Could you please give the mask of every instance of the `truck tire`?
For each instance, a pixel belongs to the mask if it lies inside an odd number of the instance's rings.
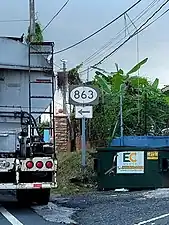
[[[39,190],[35,190],[34,197],[35,195],[35,202],[39,205],[47,205],[50,199],[50,189],[41,189]]]

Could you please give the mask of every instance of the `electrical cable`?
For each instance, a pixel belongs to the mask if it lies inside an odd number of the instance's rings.
[[[106,59],[116,52],[125,44],[132,38],[136,35],[144,30],[152,24],[152,22],[145,27],[144,26],[159,12],[169,1],[169,0],[165,1],[160,7],[160,8],[153,13],[152,16],[149,17],[137,30],[138,31],[136,31],[131,35],[121,44],[111,52],[102,59],[97,63],[93,66],[96,66],[102,63]],[[168,12],[168,10],[166,10],[160,17],[160,18]],[[154,23],[156,21],[155,19]]]
[[[166,10],[159,16],[150,23],[143,28],[139,30],[136,30],[138,31],[134,34],[133,34],[120,45],[112,52],[111,51],[111,55],[112,55],[118,51],[124,44],[128,42],[131,38],[140,33],[146,29],[154,23],[159,19],[164,16],[168,11],[169,13],[169,9]],[[96,65],[90,66],[90,71],[94,70],[93,69],[92,67],[94,67],[102,63],[102,62],[97,62],[99,63],[94,64]],[[80,74],[84,73],[89,69],[84,69],[86,70],[81,71]],[[106,60],[105,59],[109,57],[109,56],[108,54],[104,60],[102,58],[102,61]]]
[[[125,30],[125,28],[122,29],[122,30],[117,33],[115,37],[114,37],[108,42],[106,44],[96,51],[91,55],[83,61],[83,65],[91,63],[91,62],[95,60],[93,59],[94,57],[97,58],[101,56],[102,55],[98,55],[103,51],[107,49],[105,48],[107,48],[112,44],[114,40],[121,36]],[[161,0],[155,0],[149,4],[145,9],[140,12],[138,16],[136,16],[133,20],[132,19],[133,23],[135,23],[140,19],[151,9],[155,6],[155,4],[159,2]],[[107,50],[107,51],[116,46],[119,42],[116,43],[116,44]],[[131,23],[129,24],[128,25],[128,30],[133,24]],[[126,38],[124,37],[119,40],[121,41],[125,39]]]
[[[0,20],[0,23],[7,23],[10,22],[8,23],[13,22],[29,22],[29,20],[25,19],[12,19],[14,20],[10,19],[12,20]]]
[[[91,63],[91,62],[96,60],[96,58],[98,58],[105,54],[107,52],[111,49],[114,48],[126,38],[124,37],[122,37],[119,41],[114,44],[112,47],[111,43],[112,45],[111,41],[110,44],[106,44],[105,48],[104,46],[99,50],[98,50],[93,54],[87,58],[87,59],[83,61],[83,65],[87,64],[87,65]],[[129,27],[130,27],[133,25],[131,24]],[[133,32],[135,29],[132,29]],[[120,36],[122,35],[118,35],[116,36]],[[114,40],[116,39],[115,37]],[[142,24],[141,22],[140,24]]]
[[[125,11],[118,16],[114,19],[112,20],[108,23],[96,31],[89,35],[83,39],[74,44],[67,47],[58,51],[54,52],[54,54],[57,54],[68,50],[80,44],[94,36],[109,26],[113,23],[115,22],[123,16],[138,4],[143,0],[140,0],[135,3]]]
[[[62,69],[60,66],[55,63],[53,63],[57,68]]]
[[[60,9],[52,18],[42,30],[42,33],[52,22],[60,13],[61,11],[62,13],[62,11],[66,6],[70,0],[67,0],[65,3]]]
[[[138,118],[137,125],[141,124],[140,123],[141,114],[140,107],[140,88],[139,90],[140,84],[140,78],[139,80],[140,76],[139,78],[140,73],[140,69],[138,69],[137,73],[138,79],[137,78],[138,97],[137,105],[138,111]],[[137,34],[136,37],[136,44],[137,60],[137,64],[138,64],[140,59],[139,56],[140,55],[139,52],[140,54],[139,47],[139,34]],[[137,32],[137,27],[128,14],[126,14],[126,15],[134,27]]]
[[[166,10],[159,16],[146,26],[140,30],[139,31],[138,33],[142,32],[144,30],[154,23],[155,22],[162,17],[168,12],[169,12],[169,8]]]

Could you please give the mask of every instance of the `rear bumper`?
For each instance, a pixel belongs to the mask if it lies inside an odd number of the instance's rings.
[[[53,160],[52,158],[48,157],[44,157],[40,158],[36,157],[32,159],[18,160],[20,159],[10,158],[0,159],[0,182],[0,190],[7,190],[28,189],[44,189],[57,188],[57,177],[56,173],[57,169],[57,160]],[[25,163],[30,160],[34,161],[33,162],[33,165],[36,165],[36,162],[40,160],[42,161],[44,165],[48,161],[53,161],[53,167],[48,169],[45,166],[43,168],[39,169],[34,166],[33,168],[29,169],[25,166]],[[8,163],[9,167],[4,167]]]
[[[25,189],[46,189],[57,188],[57,183],[51,183],[43,182],[45,183],[41,182],[43,183],[21,183],[17,184],[9,183],[0,183],[0,190],[10,190]]]

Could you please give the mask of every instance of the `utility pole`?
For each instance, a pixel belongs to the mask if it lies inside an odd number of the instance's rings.
[[[123,147],[123,85],[122,83],[120,86],[120,131],[121,141],[122,143],[121,143]]]
[[[120,86],[120,130],[121,142],[121,146],[124,146],[124,131],[123,116],[123,98],[124,92],[126,88],[126,84],[122,83]]]
[[[63,113],[65,113],[66,115],[67,111],[67,106],[66,108],[67,100],[67,93],[68,79],[66,69],[66,63],[67,61],[63,59],[61,61],[63,64],[63,68],[64,80],[65,78],[64,82],[63,91],[62,89],[63,93]]]
[[[87,70],[87,78],[86,80],[88,83],[89,79],[89,73],[90,67],[88,67]]]
[[[30,41],[31,43],[34,39],[35,35],[35,1],[33,0],[29,0],[29,6],[30,20]]]

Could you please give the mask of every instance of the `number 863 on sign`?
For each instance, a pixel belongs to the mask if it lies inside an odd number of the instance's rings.
[[[98,104],[99,94],[99,90],[91,86],[70,86],[69,93],[69,103],[75,105],[82,105],[80,104],[87,105],[93,105]]]

